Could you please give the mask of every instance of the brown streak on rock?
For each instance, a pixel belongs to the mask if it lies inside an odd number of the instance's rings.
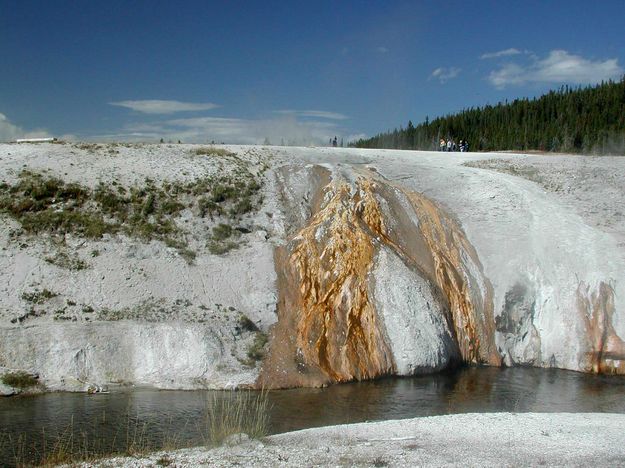
[[[287,260],[283,251],[276,260],[277,269],[286,272],[281,275],[281,292],[280,309],[284,309],[274,330],[273,342],[290,334],[291,348],[300,359],[298,371],[277,354],[286,351],[285,346],[272,346],[268,360],[264,365],[258,384],[267,387],[280,387],[300,385],[305,382],[310,385],[320,385],[331,382],[368,379],[393,373],[394,365],[390,349],[386,343],[368,292],[367,279],[374,259],[374,242],[370,232],[383,232],[384,226],[378,205],[371,192],[371,181],[358,180],[356,194],[351,194],[350,186],[343,182],[334,182],[325,188],[328,200],[313,216],[307,225],[299,231],[289,243],[288,249],[291,253]],[[284,375],[276,375],[276,364],[287,371]],[[289,292],[281,293],[285,288],[298,293]]]
[[[463,360],[470,363],[484,363],[492,365],[501,365],[501,359],[496,350],[494,339],[494,330],[492,292],[492,286],[483,276],[477,255],[458,224],[431,201],[419,193],[404,192],[411,202],[419,218],[420,230],[431,252],[434,262],[434,271],[435,281],[447,298],[452,316],[452,320],[457,340]],[[464,255],[479,269],[480,278],[473,278],[467,267]],[[482,279],[485,290],[485,298],[476,293],[480,290],[477,279]]]
[[[590,371],[597,373],[608,373],[625,374],[625,342],[616,334],[612,322],[615,310],[614,303],[614,289],[608,284],[602,281],[596,291],[590,292],[589,286],[581,281],[577,290],[577,298],[578,310],[581,315],[585,325],[586,340],[589,350],[586,354],[586,362],[579,365]]]

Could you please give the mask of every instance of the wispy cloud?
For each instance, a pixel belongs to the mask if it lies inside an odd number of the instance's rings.
[[[343,120],[348,119],[348,116],[339,113],[326,111],[316,110],[290,110],[278,110],[273,112],[278,114],[289,115],[293,115],[299,117],[305,117],[326,119],[335,120]]]
[[[124,101],[109,102],[110,105],[124,107],[138,112],[150,114],[168,114],[180,112],[209,110],[219,107],[218,105],[211,103],[198,103],[184,102],[172,100],[126,100]]]
[[[453,67],[447,68],[443,67],[439,67],[432,72],[430,76],[430,79],[434,78],[439,80],[442,84],[449,80],[457,77],[461,71],[461,69]]]
[[[354,134],[350,134],[345,137],[345,141],[346,143],[350,143],[355,142],[359,140],[368,138],[368,135],[364,133],[356,133]]]
[[[552,50],[546,58],[542,59],[533,57],[528,65],[521,65],[517,63],[508,63],[490,73],[488,79],[495,87],[501,89],[511,85],[522,85],[530,83],[555,83],[592,84],[609,79],[615,79],[621,76],[624,72],[617,59],[609,59],[602,61],[595,61],[584,58],[578,55],[571,54],[564,50]]]
[[[485,60],[483,59],[488,59],[504,57],[518,55],[524,53],[524,52],[515,48],[508,48],[508,49],[497,51],[498,52],[485,53],[480,56],[480,59]]]
[[[389,49],[385,47],[381,46],[379,46],[375,48],[376,51],[380,53],[384,54],[389,52]]]
[[[282,114],[276,118],[260,119],[248,119],[213,117],[202,117],[173,119],[156,122],[138,122],[126,126],[120,131],[113,134],[96,136],[96,139],[135,141],[157,141],[161,138],[174,141],[180,140],[186,143],[203,143],[211,141],[240,144],[257,144],[262,143],[267,139],[274,144],[302,145],[319,144],[326,144],[332,136],[348,133],[345,129],[338,126],[336,121],[330,120],[299,120],[295,114]]]
[[[20,138],[50,137],[51,135],[47,130],[41,129],[27,131],[18,126],[13,124],[9,120],[4,114],[0,113],[0,141],[11,141]]]

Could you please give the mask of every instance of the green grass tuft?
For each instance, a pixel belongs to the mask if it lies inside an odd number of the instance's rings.
[[[269,405],[267,392],[241,391],[232,391],[228,392],[214,392],[208,400],[205,418],[205,443],[212,446],[221,444],[231,435],[243,433],[252,438],[260,438],[268,434],[269,424]]]
[[[193,154],[200,156],[200,155],[213,156],[222,156],[220,157],[229,156],[235,156],[235,153],[229,151],[223,148],[219,148],[212,146],[207,147],[203,147],[193,150]]]
[[[250,360],[254,361],[258,361],[262,360],[265,356],[265,346],[268,341],[268,335],[261,331],[257,331],[253,343],[251,344],[247,352],[247,356]]]
[[[1,381],[6,385],[15,388],[22,389],[26,389],[37,385],[38,381],[36,377],[26,372],[22,371],[17,371],[15,372],[10,372],[3,375]]]
[[[26,301],[35,304],[39,304],[39,305],[43,304],[50,299],[58,296],[58,294],[49,290],[44,288],[42,291],[36,290],[32,292],[28,293],[26,292],[22,293],[21,298]]]
[[[44,258],[46,262],[71,271],[79,271],[88,268],[89,265],[77,256],[70,256],[67,252],[63,251],[59,251],[53,256]]]

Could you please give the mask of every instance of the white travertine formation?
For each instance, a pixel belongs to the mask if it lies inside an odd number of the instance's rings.
[[[22,233],[18,222],[0,213],[0,367],[33,371],[51,389],[79,390],[90,384],[126,383],[167,388],[199,388],[254,384],[261,366],[250,362],[246,353],[253,344],[254,333],[236,328],[243,314],[266,333],[275,322],[279,295],[273,250],[306,223],[315,203],[313,185],[320,186],[318,166],[352,184],[365,170],[407,192],[423,194],[458,223],[480,262],[484,278],[492,285],[493,327],[497,351],[506,365],[529,365],[586,371],[625,373],[625,192],[625,158],[570,156],[535,156],[508,154],[440,153],[378,150],[229,146],[254,171],[265,166],[262,207],[244,220],[243,246],[225,255],[211,255],[205,248],[210,224],[196,222],[196,214],[185,208],[177,221],[188,230],[188,244],[199,252],[192,266],[159,240],[146,243],[115,233],[94,241],[67,234],[62,245],[88,264],[84,270],[70,271],[45,261],[57,247],[47,235],[29,236]],[[226,170],[231,162],[192,155],[194,145],[102,145],[91,151],[78,145],[4,144],[0,146],[0,181],[12,185],[24,169],[94,188],[99,182],[129,187],[144,180],[188,182]],[[442,315],[446,305],[425,280],[392,251],[382,248],[375,257],[370,287],[399,375],[444,369],[457,352]],[[23,296],[46,289],[57,295],[35,306]],[[475,282],[476,294],[485,298],[485,282]],[[406,211],[402,224],[415,223],[416,216]],[[386,200],[378,200],[385,214],[391,213]],[[400,200],[405,211],[409,206],[405,199]]]

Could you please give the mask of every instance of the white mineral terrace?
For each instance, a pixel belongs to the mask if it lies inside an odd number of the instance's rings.
[[[18,220],[3,212],[0,231],[0,372],[24,371],[37,375],[46,389],[83,391],[90,386],[147,385],[162,388],[226,388],[261,383],[271,386],[315,385],[387,374],[407,375],[435,371],[459,361],[625,373],[625,209],[625,158],[507,154],[445,153],[347,149],[226,146],[235,156],[196,155],[197,145],[0,144],[0,179],[6,197],[24,170],[94,189],[101,183],[121,192],[141,184],[186,183],[226,173],[236,179],[246,170],[259,178],[261,196],[255,209],[234,218],[230,211],[201,216],[190,198],[174,219],[195,259],[184,258],[184,249],[155,238],[147,241],[119,231],[90,239],[73,232],[59,237],[45,232],[29,235]],[[236,248],[220,254],[206,246],[220,222],[237,229]],[[253,346],[262,347],[268,359],[251,358]],[[295,337],[280,344],[271,338],[282,333]],[[54,199],[49,210],[64,210]],[[245,316],[255,327],[240,326]],[[258,339],[263,333],[270,338],[267,344]],[[78,268],[59,261],[70,258]],[[3,394],[17,391],[2,385]]]

